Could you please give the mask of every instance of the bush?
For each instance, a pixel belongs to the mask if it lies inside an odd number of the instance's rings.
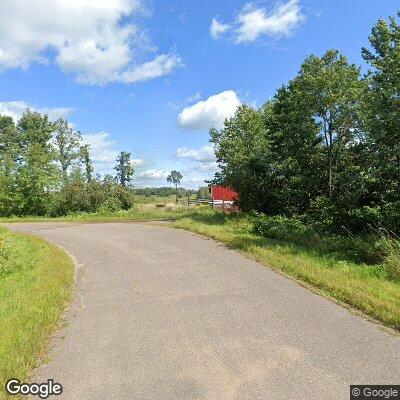
[[[49,216],[61,216],[83,212],[109,212],[130,209],[134,204],[134,197],[131,190],[113,182],[103,182],[95,181],[88,183],[81,180],[77,180],[68,183],[61,189],[53,194],[52,200],[48,212]]]
[[[346,235],[333,234],[321,231],[317,229],[312,225],[307,225],[299,218],[290,218],[279,216],[270,217],[268,216],[260,215],[253,220],[253,232],[268,238],[289,241],[302,246],[315,249],[323,254],[330,254],[337,257],[356,262],[361,262],[371,264],[375,264],[381,262],[385,256],[382,250],[382,246],[378,243],[376,235],[367,235],[356,237],[348,234]]]

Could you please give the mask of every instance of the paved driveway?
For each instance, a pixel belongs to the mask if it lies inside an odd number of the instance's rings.
[[[11,229],[34,233],[66,248],[79,262],[74,298],[67,318],[68,324],[55,338],[51,362],[38,370],[37,377],[41,381],[52,378],[64,385],[64,399],[91,400],[113,399],[164,400],[210,399],[270,400],[349,399],[349,384],[400,383],[400,341],[398,336],[385,332],[381,327],[352,314],[347,310],[257,263],[217,243],[183,231],[141,223],[78,224],[58,223],[13,224]]]

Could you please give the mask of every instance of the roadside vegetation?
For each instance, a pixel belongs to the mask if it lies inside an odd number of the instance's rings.
[[[294,277],[311,288],[347,304],[390,327],[400,330],[400,249],[399,242],[383,234],[365,238],[346,236],[325,235],[319,240],[316,235],[310,233],[303,237],[302,228],[296,233],[287,221],[265,216],[261,225],[258,215],[239,214],[234,216],[210,210],[194,213],[189,217],[179,219],[174,223],[174,227],[188,230],[218,240],[256,260],[290,277]]]
[[[34,367],[38,365],[39,360],[46,346],[46,342],[51,334],[60,322],[60,318],[71,296],[73,276],[73,265],[68,256],[60,249],[38,238],[32,236],[13,233],[0,227],[0,366],[0,399],[8,398],[4,391],[4,383],[11,377],[26,380]]]

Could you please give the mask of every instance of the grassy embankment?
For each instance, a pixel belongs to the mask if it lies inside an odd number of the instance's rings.
[[[71,297],[73,276],[73,264],[69,257],[60,249],[38,238],[28,235],[12,233],[0,227],[0,375],[0,399],[7,399],[4,386],[6,380],[12,377],[24,380],[28,378],[32,370],[37,364],[46,346],[46,341],[59,323],[62,313]]]

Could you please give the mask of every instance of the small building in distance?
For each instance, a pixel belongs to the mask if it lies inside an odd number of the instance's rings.
[[[221,208],[228,211],[239,211],[239,208],[237,204],[237,200],[239,199],[239,194],[231,188],[221,185],[210,185],[209,188],[210,197],[212,202],[213,207]]]

